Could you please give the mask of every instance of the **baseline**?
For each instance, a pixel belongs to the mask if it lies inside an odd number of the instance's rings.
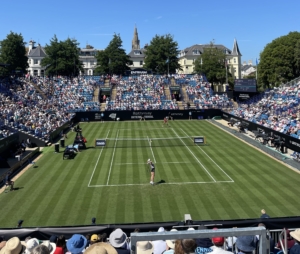
[[[231,181],[218,181],[214,182],[212,181],[210,182],[179,182],[161,183],[162,186],[163,185],[181,185],[198,184],[211,184],[228,183],[234,183]],[[92,185],[87,187],[90,187],[96,188],[101,187],[114,187],[131,186],[149,186],[151,185],[145,183],[143,184],[121,184],[103,185]],[[158,183],[157,183],[153,185],[161,185]]]

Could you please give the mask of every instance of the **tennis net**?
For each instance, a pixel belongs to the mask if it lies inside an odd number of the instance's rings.
[[[111,148],[115,148],[146,147],[161,147],[182,146],[190,146],[195,145],[192,138],[188,136],[184,136],[186,137],[177,137],[155,138],[119,138],[117,139],[113,138],[109,138],[105,139],[106,141],[105,147]]]

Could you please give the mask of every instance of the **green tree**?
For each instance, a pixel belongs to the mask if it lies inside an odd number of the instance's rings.
[[[71,76],[75,76],[79,75],[79,72],[83,70],[81,62],[79,60],[79,44],[76,39],[71,39],[69,38],[64,41],[58,41],[58,40],[55,34],[54,37],[50,41],[50,45],[47,44],[45,47],[45,51],[47,55],[42,61],[41,65],[46,67],[46,75],[55,76],[53,75]]]
[[[97,59],[97,66],[95,72],[105,74],[105,73],[116,74],[120,75],[125,73],[125,71],[130,69],[128,66],[132,64],[132,62],[130,58],[122,47],[122,41],[120,35],[114,34],[113,38],[105,49],[106,50],[100,51],[98,52],[96,57]]]
[[[211,42],[209,47],[205,47],[203,52],[201,56],[196,59],[194,65],[195,65],[194,72],[195,73],[201,74],[205,74],[209,82],[214,83],[218,83],[225,84],[226,82],[226,73],[227,71],[228,82],[232,87],[233,85],[233,80],[232,76],[229,71],[229,67],[226,68],[226,55],[222,49],[215,47],[213,43]]]
[[[258,81],[259,87],[274,87],[287,82],[297,77],[299,77],[300,73],[300,32],[290,32],[288,35],[282,36],[274,40],[266,46],[260,55],[260,62],[258,66]]]
[[[25,43],[22,35],[16,33],[10,32],[4,40],[0,42],[0,62],[3,63],[8,64],[7,68],[1,68],[0,66],[0,75],[7,75],[16,71],[21,71],[25,73],[28,66],[28,58],[26,55]]]
[[[178,61],[178,55],[179,53],[178,44],[170,34],[166,34],[161,36],[157,35],[153,38],[150,43],[145,52],[145,68],[154,72],[163,74],[172,73],[176,73],[176,70],[182,70],[182,69]]]

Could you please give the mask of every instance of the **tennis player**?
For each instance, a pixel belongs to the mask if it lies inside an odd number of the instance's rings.
[[[163,123],[163,127],[165,125],[169,126],[168,121],[168,117],[164,117]]]
[[[152,184],[154,184],[155,170],[155,166],[151,160],[149,159],[148,158],[147,164],[151,165],[150,166],[151,177],[150,178],[150,184],[154,185]]]

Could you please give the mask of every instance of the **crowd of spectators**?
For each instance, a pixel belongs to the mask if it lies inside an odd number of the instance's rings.
[[[74,234],[69,240],[63,235],[53,235],[47,240],[42,241],[33,237],[27,237],[23,242],[16,236],[6,240],[4,236],[0,237],[0,254],[12,253],[10,254],[18,253],[35,254],[39,253],[46,254],[79,254],[83,253],[90,254],[131,254],[131,243],[130,238],[120,227],[111,232],[109,236],[105,233],[101,234],[94,233],[85,235],[79,234]],[[260,239],[259,235],[242,235],[244,236],[230,237],[217,236],[210,238],[201,238],[169,240],[139,241],[136,243],[135,254],[204,254],[208,253],[215,254],[231,254],[229,253],[239,254],[258,253],[259,249],[259,244]],[[287,249],[290,254],[298,254],[300,250],[300,229],[291,232],[285,228],[287,238]],[[267,231],[269,240],[267,248],[270,252],[275,254],[281,252],[285,247],[285,243],[275,242]],[[203,224],[197,227],[198,230],[208,230]],[[160,227],[157,232],[162,233],[166,231],[163,227]],[[192,232],[195,228],[190,226],[187,230]],[[261,222],[258,227],[266,227]],[[170,230],[175,233],[178,230],[174,228]],[[138,233],[140,229],[135,229],[134,233]],[[216,233],[219,228],[213,228]]]
[[[234,115],[269,128],[282,133],[289,135],[296,138],[300,138],[300,117],[299,112],[300,104],[299,106],[300,96],[300,83],[292,85],[285,85],[263,93],[244,102],[239,103],[239,107],[229,112]]]
[[[22,130],[45,140],[49,140],[49,134],[55,130],[73,117],[73,114],[68,112],[65,106],[61,102],[61,98],[64,96],[58,97],[52,97],[48,99],[43,98],[41,94],[37,92],[37,90],[32,83],[24,78],[6,78],[0,80],[1,93],[0,94],[0,123],[3,125],[9,126],[16,129]]]
[[[152,110],[165,109],[169,110],[178,109],[178,105],[173,100],[167,100],[164,89],[165,84],[169,82],[168,78],[164,76],[146,75],[139,75],[141,76],[122,77],[114,76],[111,78],[111,82],[116,88],[116,96],[115,100],[106,100],[106,110]]]

